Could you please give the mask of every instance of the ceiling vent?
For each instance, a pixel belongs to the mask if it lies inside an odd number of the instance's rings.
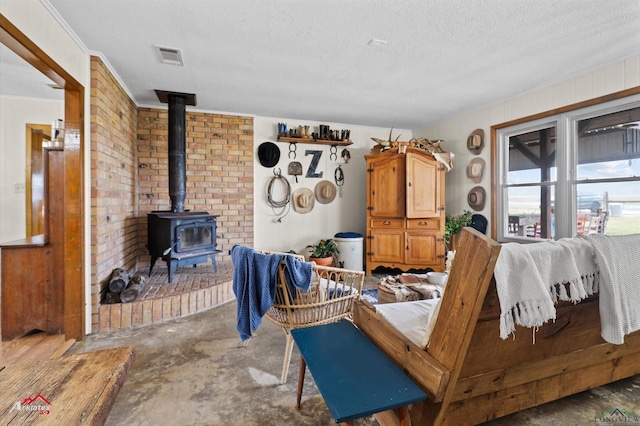
[[[372,47],[384,47],[387,43],[387,41],[386,40],[378,39],[374,39],[376,38],[369,40],[368,45]]]
[[[166,64],[182,66],[184,65],[183,63],[181,51],[178,49],[166,47],[156,46],[160,54],[162,62]]]

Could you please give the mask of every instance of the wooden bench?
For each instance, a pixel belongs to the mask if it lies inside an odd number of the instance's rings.
[[[361,332],[348,320],[329,324],[292,330],[291,333],[301,353],[301,359],[297,399],[297,408],[299,409],[306,367],[308,367],[332,415],[337,422],[351,426],[355,419],[395,409],[402,425],[410,425],[407,405],[426,399],[427,395],[410,379]]]
[[[134,361],[134,347],[127,346],[113,349],[98,350],[85,353],[17,364],[9,365],[0,372],[0,402],[0,424],[23,425],[37,424],[42,425],[74,425],[78,424],[97,425],[104,424],[117,396]]]

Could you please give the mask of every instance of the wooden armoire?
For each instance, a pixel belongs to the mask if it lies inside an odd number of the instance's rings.
[[[445,167],[437,162],[429,152],[415,147],[404,147],[404,153],[396,147],[379,153],[365,156],[367,167],[367,225],[366,248],[366,271],[368,275],[379,266],[403,270],[431,268],[436,271],[443,271],[445,260],[444,226],[445,216]]]

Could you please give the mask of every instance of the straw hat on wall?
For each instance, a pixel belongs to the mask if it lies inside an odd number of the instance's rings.
[[[292,195],[292,204],[294,209],[297,213],[304,214],[309,212],[313,209],[315,202],[314,194],[310,189],[306,188],[298,188]]]
[[[475,183],[480,183],[483,177],[485,168],[485,163],[484,159],[480,158],[473,158],[467,167],[467,177]]]
[[[319,203],[326,204],[331,203],[335,199],[336,193],[336,189],[335,185],[331,182],[327,180],[323,180],[316,185],[315,190],[315,194],[316,198]]]

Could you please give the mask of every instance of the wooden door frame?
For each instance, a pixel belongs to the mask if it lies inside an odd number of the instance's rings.
[[[25,176],[25,201],[26,223],[26,237],[28,238],[38,234],[33,232],[33,186],[32,177],[33,167],[32,163],[33,153],[33,134],[36,132],[41,132],[45,136],[50,138],[51,129],[51,125],[28,123],[26,125],[26,158],[25,167],[26,171]],[[46,227],[44,233],[46,234]]]
[[[83,159],[84,137],[84,87],[7,19],[4,15],[0,13],[0,42],[6,46],[64,89],[65,132],[64,145],[64,183],[63,194],[65,207],[64,220],[64,264],[59,266],[64,267],[64,330],[66,338],[81,340],[85,337],[85,316],[84,247],[85,243],[84,232],[84,164]]]

